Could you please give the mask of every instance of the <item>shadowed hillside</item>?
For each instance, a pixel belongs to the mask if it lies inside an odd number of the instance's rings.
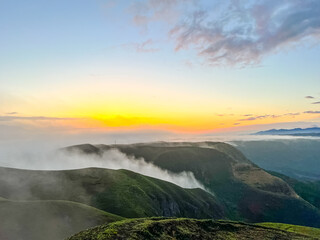
[[[170,216],[202,218],[224,218],[223,210],[212,195],[200,189],[184,189],[174,184],[153,178],[144,176],[127,170],[114,170],[93,168],[76,170],[54,171],[37,171],[0,168],[0,192],[2,197],[14,200],[67,200],[86,204],[111,213],[126,217]]]
[[[240,151],[228,144],[211,142],[187,143],[183,142],[179,143],[169,143],[161,142],[159,143],[138,144],[124,145],[97,145],[93,146],[89,145],[80,145],[67,148],[69,151],[85,149],[90,149],[89,154],[102,154],[103,152],[112,148],[116,148],[127,155],[136,158],[143,158],[146,162],[150,162],[159,167],[175,173],[179,173],[185,171],[189,171],[193,173],[197,180],[201,182],[206,188],[213,192],[225,210],[225,216],[230,219],[252,222],[280,222],[300,225],[315,226],[320,226],[320,213],[318,209],[298,196],[294,190],[283,180],[268,173],[249,161]]]
[[[287,182],[296,192],[300,196],[307,201],[319,209],[320,209],[320,181],[308,181],[298,180],[279,173],[270,171],[271,174],[280,178]]]
[[[177,219],[153,218],[145,219],[135,219],[122,221],[96,227],[79,233],[68,239],[69,240],[126,240],[124,239],[141,240],[173,239],[180,240],[188,239],[199,240],[208,240],[215,239],[219,240],[232,239],[236,239],[241,240],[250,239],[254,240],[259,239],[281,240],[302,239],[316,239],[305,234],[284,231],[278,229],[240,223],[234,222],[216,222],[212,220]]]
[[[236,141],[235,143],[238,149],[244,153],[249,159],[261,167],[268,170],[279,172],[294,178],[299,179],[320,180],[320,139],[292,139],[290,140],[279,140],[257,141]]]
[[[28,240],[53,240],[62,239],[87,228],[95,226],[99,224],[107,223],[123,219],[123,218],[82,204],[66,201],[24,201],[20,202],[1,199],[0,202],[0,240],[15,240],[19,239]]]

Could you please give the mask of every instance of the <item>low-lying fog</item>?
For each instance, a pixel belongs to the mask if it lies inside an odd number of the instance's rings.
[[[31,138],[11,139],[0,138],[0,167],[7,167],[38,170],[56,170],[75,169],[93,167],[115,169],[127,169],[145,175],[171,182],[185,188],[200,188],[204,189],[203,185],[199,183],[191,172],[184,172],[177,174],[162,169],[150,163],[146,163],[143,159],[136,159],[130,158],[116,149],[106,151],[102,156],[79,154],[81,153],[68,153],[57,150],[67,146],[86,143],[97,144],[131,143],[157,141],[220,141],[229,142],[239,140],[298,139],[293,137],[283,136],[272,137],[264,136],[242,135],[204,135],[198,136],[176,135],[164,133],[149,133],[127,134],[116,134],[76,135],[61,135],[39,136]]]

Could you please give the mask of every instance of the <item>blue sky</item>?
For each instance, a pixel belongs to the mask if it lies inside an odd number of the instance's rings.
[[[39,122],[31,123],[33,116],[87,119],[87,122],[67,123],[68,127],[80,126],[149,128],[185,131],[210,131],[215,129],[285,122],[308,122],[312,125],[319,123],[319,104],[311,104],[320,101],[320,15],[320,4],[317,0],[271,1],[202,1],[188,0],[158,1],[153,0],[137,1],[92,1],[76,0],[64,1],[58,0],[49,2],[37,0],[23,1],[10,0],[0,2],[0,95],[0,114],[4,117],[11,112],[16,112],[17,118],[6,118],[5,124],[30,124],[35,127]],[[250,115],[254,120],[244,121],[244,115]],[[50,124],[65,125],[56,121]],[[125,123],[118,117],[128,119]],[[26,123],[26,117],[30,117],[30,122]],[[309,95],[315,98],[306,99]],[[307,111],[316,112],[310,115]]]

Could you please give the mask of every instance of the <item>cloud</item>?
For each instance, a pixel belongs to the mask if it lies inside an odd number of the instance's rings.
[[[176,51],[181,51],[187,49],[191,49],[209,65],[215,66],[219,65],[238,66],[254,65],[260,62],[265,56],[289,49],[303,43],[319,43],[320,37],[320,1],[316,0],[293,0],[289,1],[269,0],[246,1],[242,0],[212,1],[205,3],[201,1],[176,0],[168,1],[147,0],[142,2],[137,2],[131,6],[134,13],[133,20],[136,25],[146,27],[151,24],[158,21],[167,23],[169,36],[174,42]]]
[[[282,116],[280,115],[259,115],[261,116],[256,116],[243,119],[239,119],[238,121],[251,121],[263,119],[268,118],[277,118]]]
[[[0,121],[7,121],[24,120],[31,120],[35,121],[42,120],[74,120],[77,118],[62,118],[54,117],[36,116],[14,116],[2,115],[4,116],[0,116]]]
[[[277,118],[285,116],[290,116],[294,117],[299,115],[302,113],[298,112],[294,112],[296,113],[287,113],[280,115],[270,115],[270,114],[254,116],[253,117],[252,114],[241,115],[244,116],[252,116],[250,117],[242,119],[237,120],[240,121],[251,121],[263,119],[270,118]],[[306,113],[308,112],[303,112]]]
[[[316,102],[311,103],[313,104],[320,104],[320,101]]]
[[[154,43],[155,42],[151,39],[149,39],[145,41],[140,43],[134,43],[122,44],[121,47],[125,47],[133,49],[137,52],[140,53],[149,53],[158,52],[160,49],[156,47],[153,47]]]
[[[289,113],[283,114],[286,116],[297,116],[301,114],[302,113],[296,112],[298,113]]]
[[[10,112],[6,113],[6,115],[15,115],[19,113],[17,112]]]
[[[243,115],[241,116],[251,116],[253,117],[243,118],[245,119],[240,119],[237,121],[251,121],[263,119],[270,118],[277,118],[287,116],[291,116],[293,118],[302,114],[301,112],[294,112],[292,113],[287,113],[279,115],[271,115],[269,114],[265,115],[253,116],[249,114]],[[313,113],[318,113],[318,111],[304,111],[306,112],[302,112],[306,114]]]
[[[184,188],[201,188],[205,190],[205,187],[197,180],[192,172],[185,171],[178,173],[174,173],[160,168],[151,163],[146,162],[143,158],[138,158],[130,157],[116,149],[116,148],[104,151],[102,155],[89,155],[74,151],[70,152],[62,151],[49,151],[45,148],[39,148],[39,146],[32,146],[23,150],[17,148],[13,151],[10,149],[2,148],[0,144],[0,166],[25,169],[40,170],[55,170],[78,169],[93,167],[119,170],[117,169],[126,169],[148,176],[156,178],[173,183]]]
[[[174,23],[179,20],[183,10],[183,6],[190,3],[192,4],[196,1],[192,0],[160,0],[162,1],[156,0],[147,0],[145,1],[135,1],[130,5],[129,10],[133,15],[133,23],[138,26],[143,28],[145,30],[147,29],[149,24],[159,21],[164,21],[167,23]]]
[[[258,116],[256,117],[251,117],[243,119],[239,119],[238,121],[254,121],[254,120],[266,118],[265,116]]]
[[[314,97],[312,96],[305,96],[306,99],[314,99]]]
[[[156,48],[151,46],[153,43],[152,39],[149,39],[141,43],[134,44],[134,46],[137,52],[155,52],[159,51],[159,48]]]
[[[303,113],[310,114],[320,114],[320,111],[306,111]]]

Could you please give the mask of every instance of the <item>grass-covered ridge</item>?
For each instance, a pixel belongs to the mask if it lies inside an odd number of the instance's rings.
[[[315,239],[311,235],[292,232],[261,226],[246,224],[238,222],[223,221],[203,220],[176,218],[147,218],[143,219],[133,219],[121,221],[99,226],[79,233],[67,239],[70,240],[145,240],[165,240],[169,239],[182,240],[187,239],[200,240],[218,239],[222,240],[261,239],[276,239],[280,240],[299,239]]]
[[[287,182],[295,191],[301,197],[319,209],[320,209],[320,181],[300,180],[295,179],[279,173],[271,171],[269,171],[271,174],[280,178]]]
[[[215,194],[217,201],[224,210],[225,218],[247,222],[284,222],[290,224],[303,225],[315,227],[320,227],[320,211],[310,203],[299,197],[292,187],[279,177],[274,176],[260,168],[249,160],[238,150],[234,147],[226,143],[208,142],[176,142],[172,143],[162,142],[154,143],[119,145],[82,145],[70,147],[67,149],[81,151],[85,154],[96,154],[101,155],[105,151],[115,148],[129,156],[133,156],[136,159],[142,158],[147,162],[149,162],[163,169],[176,173],[187,171],[192,172],[197,180],[201,183],[208,189]]]
[[[0,168],[0,190],[2,197],[9,198],[15,200],[64,200],[77,202],[92,206],[101,210],[125,217],[140,217],[163,216],[189,217],[200,218],[224,218],[223,210],[216,200],[214,196],[200,189],[185,189],[171,183],[139,174],[126,170],[116,170],[93,168],[73,170],[57,171],[35,171],[4,168]]]

